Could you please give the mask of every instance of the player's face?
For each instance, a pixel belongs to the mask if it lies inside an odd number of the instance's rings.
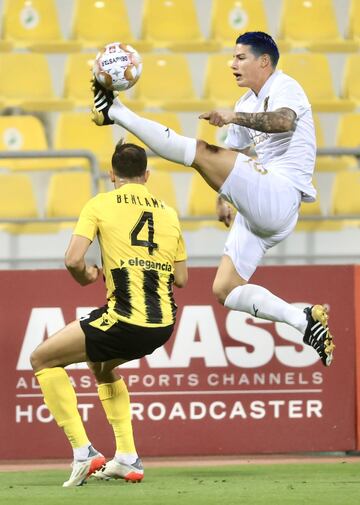
[[[261,80],[263,73],[263,56],[256,56],[251,50],[250,45],[237,44],[234,51],[233,60],[231,67],[233,74],[239,87],[249,87],[255,91],[258,86],[258,82]]]

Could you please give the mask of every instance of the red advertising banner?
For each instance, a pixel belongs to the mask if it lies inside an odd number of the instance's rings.
[[[349,266],[261,267],[252,280],[292,303],[302,307],[314,303],[326,303],[329,308],[331,327],[337,347],[333,364],[328,370],[320,363],[314,350],[302,344],[302,336],[294,329],[282,323],[274,323],[223,308],[214,299],[211,289],[215,268],[191,268],[189,285],[184,289],[175,291],[179,308],[176,329],[169,343],[152,355],[121,367],[121,372],[126,379],[131,396],[133,421],[138,452],[144,456],[234,454],[309,451],[340,451],[356,449],[356,412],[354,266]],[[72,320],[103,304],[105,293],[101,283],[83,288],[77,285],[65,270],[0,272],[1,292],[1,348],[2,356],[0,401],[3,442],[0,446],[0,459],[70,458],[71,451],[63,433],[56,425],[44,403],[29,363],[30,353],[39,343]],[[91,441],[98,449],[111,456],[115,450],[112,432],[97,396],[95,380],[84,364],[66,369],[78,394],[79,408]]]

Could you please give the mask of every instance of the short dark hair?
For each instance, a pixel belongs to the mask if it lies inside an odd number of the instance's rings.
[[[246,32],[238,37],[236,40],[236,44],[240,44],[249,45],[253,54],[258,57],[264,54],[268,54],[271,60],[272,66],[276,68],[279,58],[279,51],[277,46],[275,42],[271,36],[264,32],[258,31],[254,31],[252,32]]]
[[[145,150],[141,147],[135,144],[129,143],[123,143],[120,141],[116,146],[115,150],[112,157],[112,167],[115,174],[120,177],[133,178],[143,176],[147,167],[147,156]]]

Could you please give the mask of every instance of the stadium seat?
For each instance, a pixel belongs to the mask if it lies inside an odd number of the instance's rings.
[[[205,77],[203,97],[206,100],[210,102],[210,108],[228,108],[233,109],[237,100],[249,89],[238,87],[232,72],[231,65],[233,60],[231,54],[216,54],[208,56]]]
[[[37,204],[30,177],[26,174],[7,174],[1,173],[0,178],[0,229],[11,234],[23,234],[48,233],[57,231],[59,227],[55,224],[36,222],[39,218]],[[24,219],[29,221],[24,223],[19,223],[5,224],[8,219]]]
[[[343,224],[348,227],[360,227],[360,171],[345,171],[336,174],[333,185],[332,192],[332,196],[331,213],[336,216],[339,215],[359,217],[359,219],[349,220],[344,219]]]
[[[174,182],[170,173],[162,171],[151,170],[151,162],[150,167],[151,173],[146,185],[150,193],[166,203],[169,206],[173,208],[178,212],[178,207]]]
[[[16,48],[24,48],[39,52],[62,52],[79,51],[82,45],[77,42],[66,40],[62,37],[56,6],[54,0],[32,0],[31,2],[24,0],[5,0],[4,10],[3,33],[3,37],[5,41],[9,41]]]
[[[205,227],[217,228],[224,231],[227,229],[223,223],[218,221],[216,211],[217,192],[212,189],[196,171],[191,177],[190,181],[186,216],[189,217],[201,218],[200,220],[192,221],[182,221],[182,229],[189,231],[193,231]]]
[[[351,158],[351,157],[328,155],[317,155],[316,159],[315,170],[321,172],[334,172],[343,170],[352,167],[353,163],[349,164],[349,160],[345,158]],[[314,121],[316,136],[316,140],[317,148],[323,148],[328,147],[325,143],[322,126],[319,118],[317,114],[314,114]]]
[[[360,54],[355,54],[353,55],[349,55],[346,59],[343,84],[342,95],[345,99],[355,101],[358,107],[360,104],[360,74],[359,70],[360,60]]]
[[[158,170],[162,170],[186,172],[191,170],[189,167],[169,161],[165,159],[151,154],[151,152],[136,136],[129,132],[125,131],[125,138],[126,142],[137,144],[144,148],[148,151],[149,159],[148,161],[152,168]],[[148,119],[156,121],[170,128],[178,133],[183,134],[179,118],[177,114],[172,112],[146,112],[141,115]]]
[[[30,53],[2,53],[0,56],[1,77],[0,82],[0,96],[5,102],[7,107],[19,108],[29,111],[54,111],[67,110],[73,107],[72,101],[58,97],[54,93],[48,61],[44,54]]]
[[[339,121],[336,134],[336,147],[353,148],[360,148],[360,138],[359,134],[360,130],[360,113],[354,113],[352,114],[344,114],[339,117]],[[346,168],[359,168],[359,160],[354,156],[345,156],[340,156],[340,160],[345,164],[346,164]]]
[[[28,115],[5,115],[0,117],[0,151],[18,152],[25,150],[34,150],[45,151],[49,148],[44,127],[42,123],[37,117]],[[25,158],[21,159],[8,158],[4,159],[0,159],[0,168],[7,168],[13,170],[39,170],[60,169],[64,167],[60,159],[49,158]]]
[[[68,112],[59,114],[54,131],[54,140],[53,144],[55,149],[84,149],[92,151],[97,158],[101,169],[106,171],[110,169],[111,165],[111,157],[113,153],[115,145],[113,134],[113,130],[111,127],[101,128],[92,123],[89,113],[79,112]],[[63,159],[65,167],[77,167],[85,169],[89,168],[89,162],[86,158]]]
[[[195,95],[189,63],[185,55],[181,54],[145,54],[143,58],[143,72],[141,77],[134,87],[134,92],[133,97],[146,103],[148,108],[161,108],[165,110],[184,111],[204,110],[209,103],[199,98]]]
[[[219,50],[220,44],[214,41],[209,41],[202,35],[198,21],[194,0],[145,0],[144,5],[142,24],[142,36],[144,40],[148,41],[158,48],[164,48],[174,51],[189,52],[194,51],[199,52]]]
[[[348,38],[359,43],[360,41],[360,2],[357,0],[351,0],[350,7],[349,21],[348,32]]]
[[[93,196],[92,181],[91,174],[87,172],[54,173],[50,179],[46,203],[45,216],[51,218],[64,218],[64,224],[69,220],[76,220],[86,202]]]
[[[279,68],[297,80],[303,87],[315,112],[348,112],[353,111],[356,105],[354,101],[343,98],[341,99],[335,95],[333,85],[329,61],[326,55],[322,54],[306,53],[293,53],[281,55],[279,63]]]
[[[346,40],[340,36],[335,12],[332,0],[283,0],[283,6],[281,16],[281,23],[279,36],[279,40],[289,42],[294,48],[301,48],[317,52],[337,52],[356,51],[358,48],[358,44],[350,40]]]
[[[75,0],[73,19],[72,36],[73,39],[80,42],[84,47],[91,48],[99,48],[113,41],[118,41],[132,45],[140,52],[148,51],[152,49],[152,44],[139,39],[135,39],[131,31],[127,9],[124,0],[106,0],[101,1],[89,0]]]
[[[339,230],[343,227],[341,221],[333,221],[325,219],[321,220],[316,219],[312,220],[311,217],[320,217],[323,215],[321,203],[321,195],[318,190],[316,202],[308,203],[302,202],[300,207],[299,220],[296,226],[295,231],[315,232],[322,231],[334,231]],[[314,179],[313,184],[317,187],[318,185]],[[308,220],[301,220],[302,217],[309,218]]]
[[[196,138],[203,140],[212,145],[217,145],[222,147],[226,147],[224,143],[227,135],[227,131],[228,127],[226,126],[220,128],[212,125],[206,120],[199,120],[197,125]]]

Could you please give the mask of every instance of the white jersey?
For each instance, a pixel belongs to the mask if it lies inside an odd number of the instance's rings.
[[[267,80],[257,96],[251,89],[237,101],[234,111],[251,113],[271,111],[285,107],[293,110],[297,116],[294,131],[279,133],[265,133],[234,124],[230,125],[225,143],[229,148],[242,149],[253,145],[260,163],[268,170],[285,177],[291,181],[294,187],[300,191],[304,201],[314,201],[316,197],[316,191],[312,184],[312,177],[315,163],[316,149],[315,132],[310,103],[304,91],[298,82],[278,69]]]

